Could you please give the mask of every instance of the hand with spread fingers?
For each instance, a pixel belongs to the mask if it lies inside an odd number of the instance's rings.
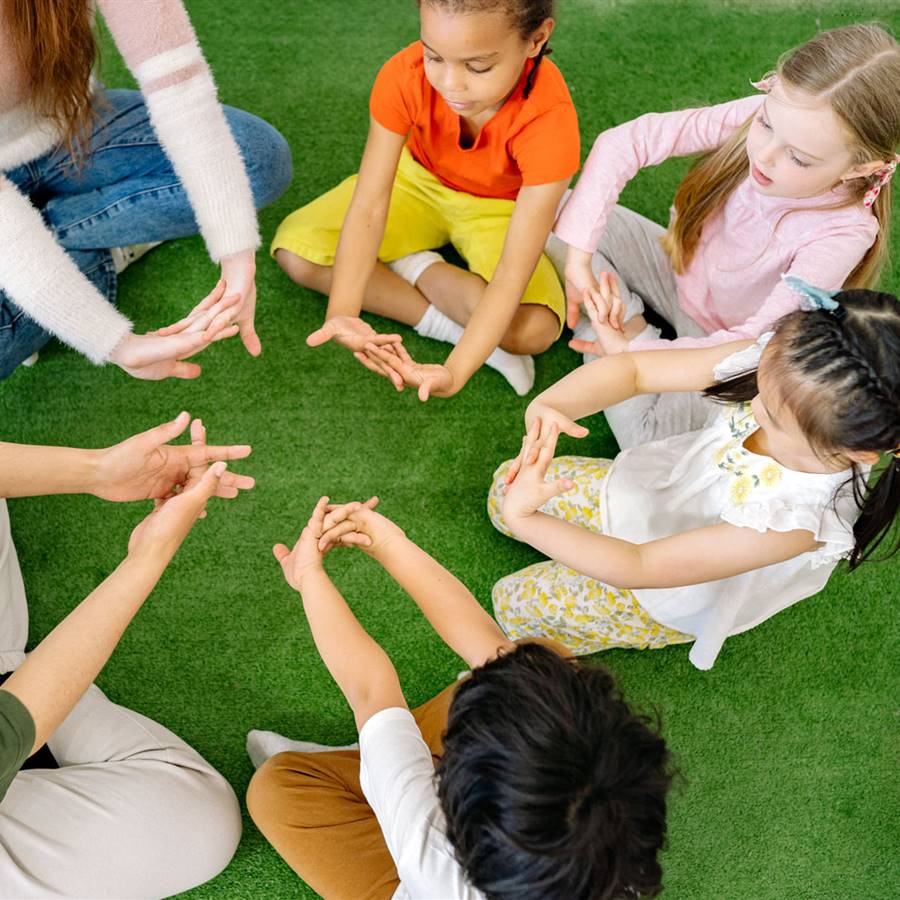
[[[189,379],[198,377],[202,371],[199,365],[185,361],[215,342],[232,337],[238,333],[238,326],[231,323],[234,308],[241,301],[238,295],[225,296],[225,282],[220,281],[212,293],[205,298],[182,320],[149,333],[140,335],[127,334],[109,356],[109,360],[134,377],[144,380],[161,380],[171,377]]]
[[[596,337],[595,342],[572,338],[569,342],[569,347],[577,352],[584,353],[591,353],[598,356],[608,356],[627,351],[629,346],[629,341],[623,330],[624,305],[621,300],[616,275],[603,271],[597,291],[585,290],[583,294],[583,305]]]
[[[423,402],[427,401],[431,396],[448,397],[456,393],[453,374],[447,366],[442,364],[422,364],[415,361],[401,344],[387,347],[370,343],[365,346],[365,355],[374,364],[381,365],[398,391],[406,387],[416,389],[419,399]]]
[[[527,448],[540,446],[548,440],[551,428],[555,428],[557,435],[562,433],[577,439],[585,437],[590,433],[587,428],[578,424],[569,417],[547,405],[535,400],[527,408],[525,417],[526,433],[522,440],[522,447],[519,454],[510,466],[505,479],[507,485],[512,484],[521,469]]]
[[[146,499],[163,500],[172,496],[205,472],[209,463],[241,459],[251,455],[250,445],[207,445],[205,427],[200,419],[192,420],[187,412],[182,412],[173,420],[133,436],[109,448],[97,451],[92,493],[102,498],[114,501],[129,501]],[[255,482],[252,477],[224,471],[216,481],[217,497],[235,498],[240,491],[252,488]],[[184,433],[190,422],[191,444],[179,445],[169,443]]]
[[[367,323],[359,317],[339,315],[327,319],[321,327],[309,335],[306,340],[308,346],[317,347],[332,340],[341,346],[356,352],[362,352],[369,343],[379,346],[398,345],[402,343],[402,337],[398,334],[380,335]]]
[[[548,468],[554,456],[559,431],[555,423],[550,426],[542,438],[539,420],[535,420],[522,448],[520,469],[514,481],[507,485],[503,503],[503,515],[506,522],[513,528],[513,523],[533,515],[548,500],[571,489],[574,485],[570,479],[562,479],[551,483],[545,480]]]

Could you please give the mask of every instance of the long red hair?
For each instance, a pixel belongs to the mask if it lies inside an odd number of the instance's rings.
[[[83,158],[89,144],[94,113],[91,85],[91,75],[98,49],[93,27],[93,7],[90,0],[8,0],[7,26],[13,49],[23,68],[29,100],[39,113],[51,119],[58,127],[65,143],[76,160]]]

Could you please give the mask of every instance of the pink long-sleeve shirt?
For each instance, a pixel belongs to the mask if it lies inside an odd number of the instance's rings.
[[[708,337],[640,342],[640,349],[704,347],[734,340],[755,339],[783,315],[798,308],[800,298],[779,279],[787,272],[825,289],[839,289],[877,237],[878,223],[872,212],[860,203],[838,209],[826,209],[845,200],[840,188],[812,198],[792,199],[761,195],[752,187],[749,175],[705,224],[691,263],[683,275],[676,275],[678,303],[708,333]],[[567,244],[589,253],[597,248],[609,215],[626,183],[643,167],[659,164],[668,158],[716,149],[760,107],[763,98],[758,95],[709,107],[642,116],[601,133],[592,148],[577,185],[556,223],[555,232]]]

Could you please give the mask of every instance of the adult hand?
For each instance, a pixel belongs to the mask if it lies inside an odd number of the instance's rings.
[[[200,419],[191,420],[188,412],[182,412],[175,419],[133,436],[109,448],[99,451],[93,493],[104,499],[114,501],[129,501],[146,499],[163,500],[202,475],[210,462],[241,459],[251,455],[250,445],[231,445],[211,446],[206,443],[206,431]],[[252,477],[224,471],[217,481],[217,495],[224,498],[235,498],[239,491],[252,488],[255,483]],[[168,443],[182,434],[191,422],[191,445],[173,445]]]
[[[544,438],[540,436],[540,426],[537,419],[526,437],[522,452],[522,462],[518,476],[512,484],[508,483],[503,502],[503,517],[508,524],[531,516],[548,500],[573,488],[575,484],[569,479],[563,479],[553,482],[545,481],[547,470],[554,456],[559,431],[555,424],[551,425]]]
[[[211,343],[234,336],[238,331],[238,326],[230,324],[232,309],[239,301],[238,295],[224,295],[226,285],[220,281],[214,290],[183,319],[170,325],[143,335],[127,334],[109,356],[109,360],[134,377],[145,380],[160,380],[170,377],[189,379],[198,377],[201,371],[200,365],[183,361],[207,347]]]
[[[562,433],[577,439],[586,437],[590,431],[564,414],[542,402],[535,400],[527,407],[525,417],[526,433],[523,437],[520,453],[512,463],[505,479],[507,486],[514,481],[520,470],[527,451],[536,446],[542,446],[549,438],[551,428],[555,428],[557,434]]]
[[[255,315],[257,294],[255,281],[256,263],[254,250],[247,250],[221,260],[221,274],[229,294],[237,294],[241,299],[232,311],[233,316],[232,321],[237,324],[241,340],[249,354],[257,358],[261,352],[261,342],[255,330]]]
[[[153,561],[165,565],[177,550],[197,519],[205,516],[206,502],[221,491],[221,480],[225,473],[227,463],[217,462],[205,468],[202,474],[197,473],[181,492],[156,503],[153,511],[137,525],[130,536],[128,548],[129,554],[145,554]]]
[[[405,386],[416,389],[420,400],[426,402],[430,396],[449,397],[456,393],[453,374],[447,366],[442,364],[422,364],[415,362],[402,345],[396,345],[389,348],[370,343],[365,346],[365,357],[374,363],[382,365],[398,392]],[[358,359],[362,354],[356,354]]]

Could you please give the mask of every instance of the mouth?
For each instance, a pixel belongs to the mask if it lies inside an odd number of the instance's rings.
[[[467,110],[473,107],[474,103],[470,101],[466,102],[454,101],[444,98],[448,106],[455,111],[459,112]]]
[[[762,173],[755,164],[751,163],[751,175],[756,182],[762,186],[766,187],[772,184],[773,180]]]

